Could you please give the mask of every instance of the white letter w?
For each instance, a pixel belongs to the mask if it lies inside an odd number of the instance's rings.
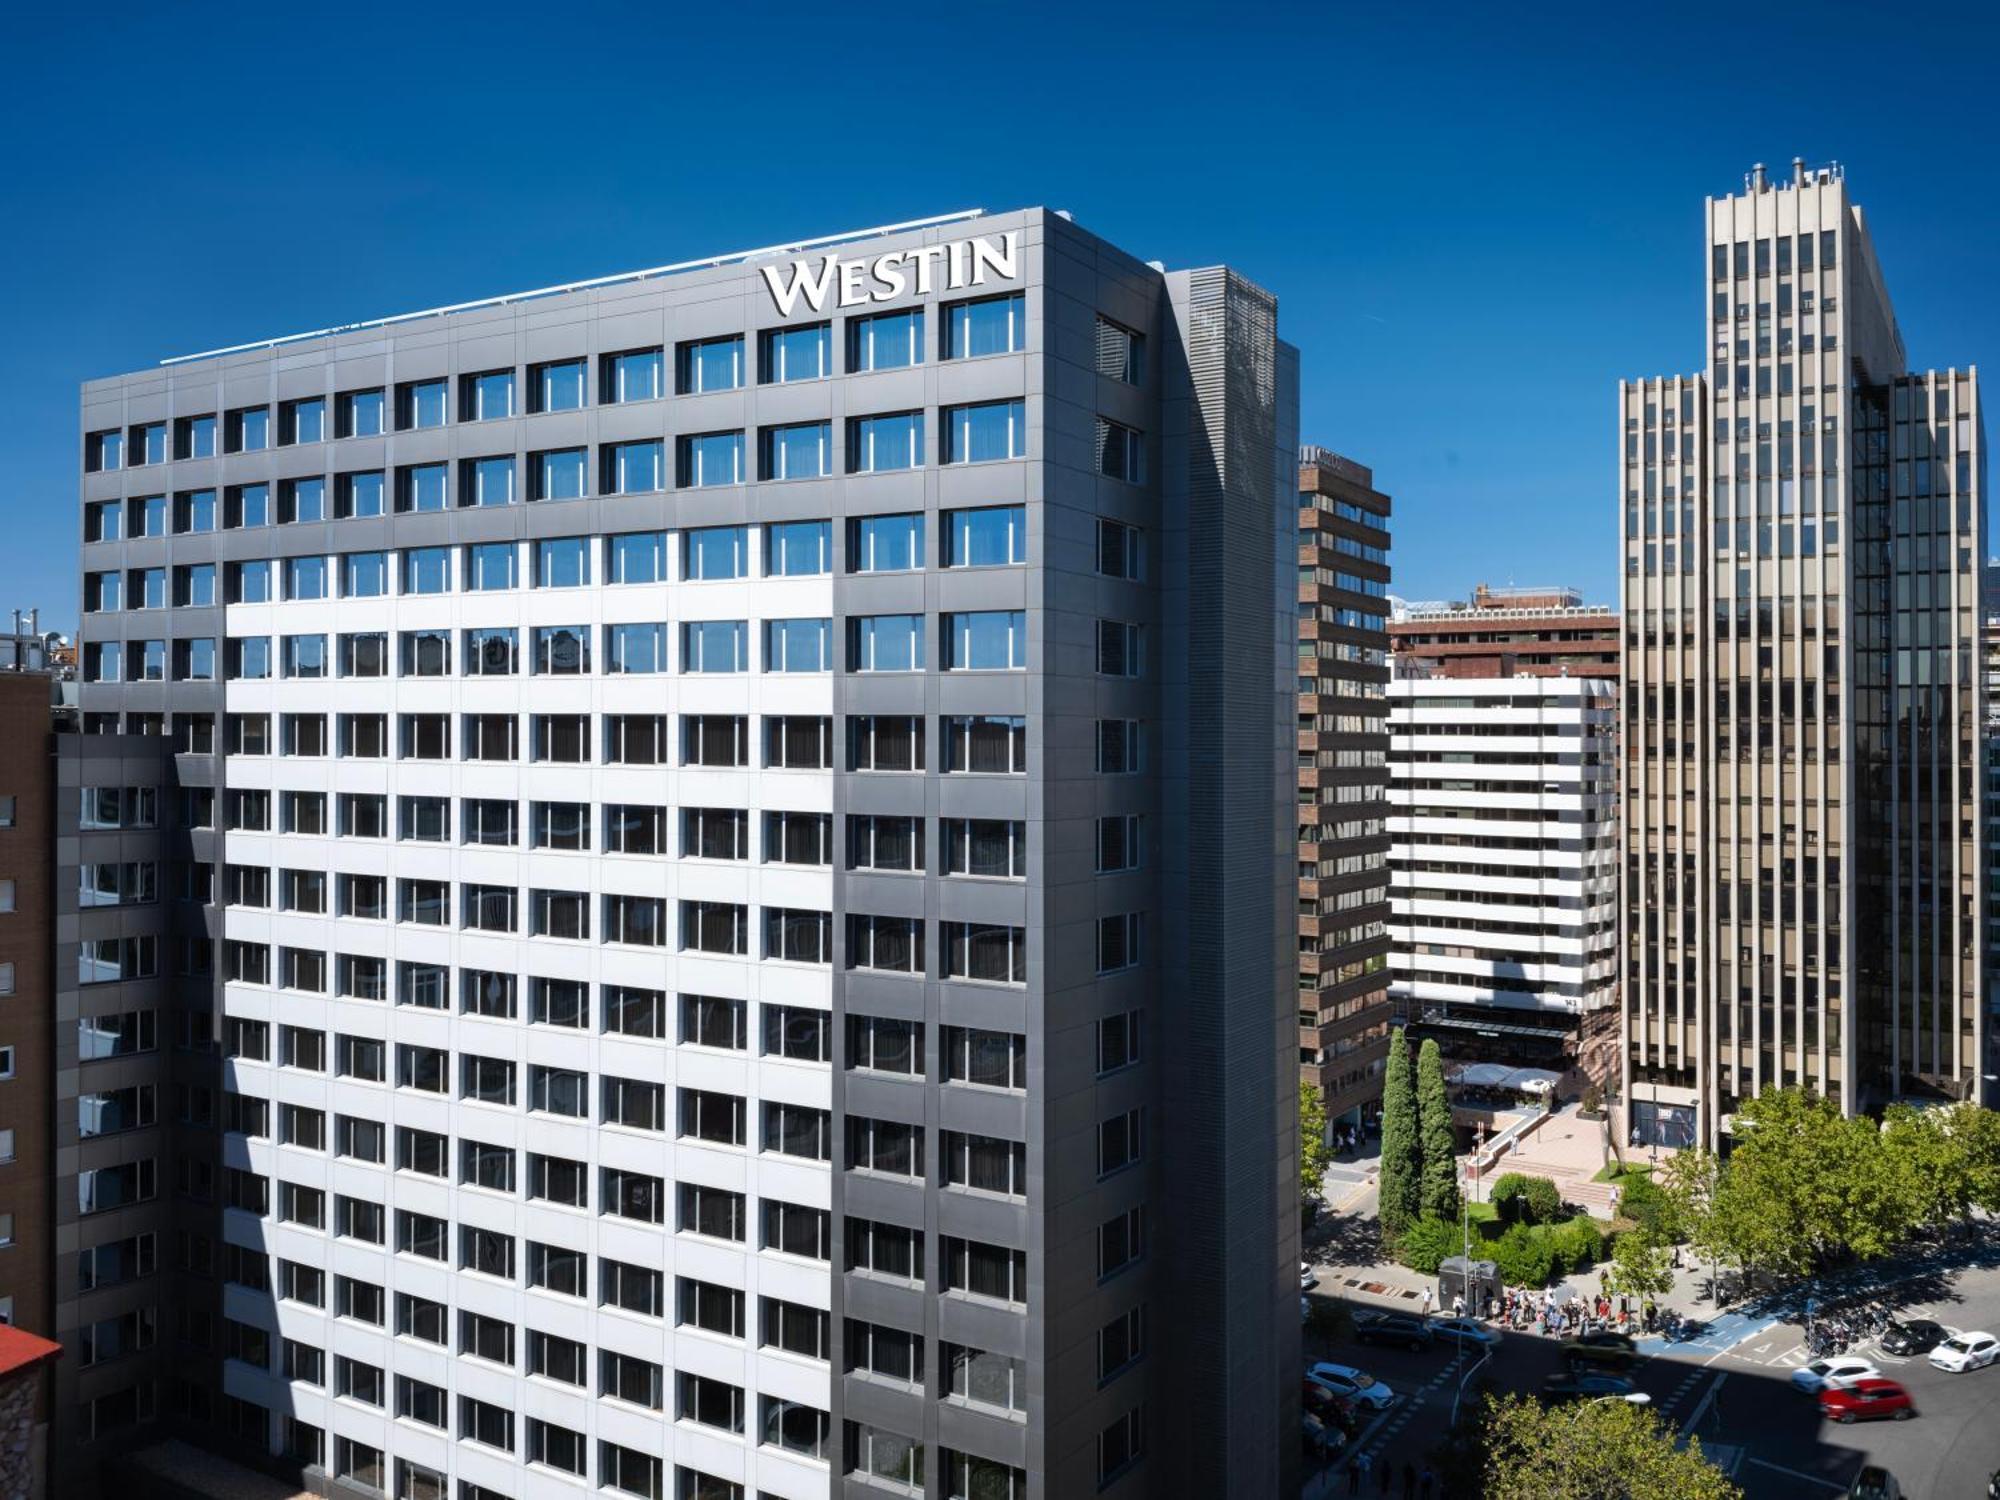
[[[762,272],[768,288],[781,314],[790,317],[802,290],[812,311],[821,312],[835,280],[838,257],[826,256],[822,260],[817,281],[808,280],[804,261],[792,262],[790,284],[782,284],[782,268],[771,266],[762,267]]]

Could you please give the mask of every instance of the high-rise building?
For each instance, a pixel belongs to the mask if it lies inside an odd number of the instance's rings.
[[[1389,688],[1392,982],[1397,1019],[1417,1038],[1437,1038],[1448,1063],[1495,1063],[1533,1071],[1552,1087],[1573,1066],[1597,1077],[1616,1072],[1616,1048],[1601,1041],[1615,1015],[1617,902],[1616,683],[1603,678],[1530,675],[1503,677],[1426,676],[1420,663],[1400,656]]]
[[[171,786],[143,800],[168,847],[157,902],[81,947],[74,1005],[108,1033],[142,983],[179,1058],[171,1129],[111,1136],[120,1161],[89,1164],[75,1250],[136,1280],[104,1312],[160,1356],[79,1368],[98,1452],[159,1415],[327,1483],[403,1496],[528,1500],[576,1487],[646,1497],[1273,1495],[1296,1489],[1298,1371],[1293,833],[1295,352],[1278,339],[1275,300],[1225,267],[1167,273],[1037,209],[923,221],[212,351],[83,388],[84,739],[108,746],[92,782],[144,790],[119,735],[172,747]],[[112,1192],[171,1201],[173,1279],[134,1265]]]
[[[1622,628],[1615,608],[1586,605],[1576,590],[1544,587],[1493,588],[1480,584],[1469,601],[1394,602],[1389,624],[1390,645],[1399,667],[1428,676],[1486,678],[1527,676],[1618,677]]]
[[[1974,371],[1911,372],[1871,239],[1840,169],[1795,165],[1789,182],[1751,172],[1741,193],[1707,201],[1704,270],[1706,372],[1621,384],[1625,657],[1622,935],[1628,1124],[1642,1139],[1714,1141],[1740,1104],[1770,1085],[1809,1085],[1854,1111],[1902,1097],[1967,1097],[1982,1071],[1988,1020],[1983,997],[1980,610],[1985,539],[1983,439]]]
[[[1321,447],[1307,446],[1300,453],[1298,565],[1298,1038],[1302,1081],[1320,1088],[1329,1124],[1357,1120],[1379,1100],[1390,1035],[1387,729],[1389,535],[1390,497],[1376,489],[1369,468]]]

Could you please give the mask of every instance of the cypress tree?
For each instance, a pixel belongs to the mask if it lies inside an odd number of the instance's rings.
[[[1460,1203],[1454,1132],[1439,1047],[1435,1039],[1426,1039],[1420,1048],[1417,1071],[1417,1100],[1422,1159],[1420,1198],[1421,1211],[1425,1215],[1451,1221],[1459,1217]]]
[[[1384,1084],[1379,1182],[1379,1225],[1383,1245],[1392,1247],[1419,1214],[1421,1158],[1410,1055],[1403,1028],[1396,1028],[1392,1033]]]

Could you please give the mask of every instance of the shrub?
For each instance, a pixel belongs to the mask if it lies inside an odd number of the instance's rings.
[[[1461,1252],[1462,1239],[1459,1227],[1441,1219],[1427,1217],[1416,1220],[1405,1229],[1398,1244],[1398,1254],[1403,1264],[1425,1275],[1435,1275],[1444,1259]]]
[[[1521,1199],[1529,1180],[1524,1174],[1509,1171],[1495,1180],[1489,1192],[1488,1201],[1504,1224],[1516,1221],[1521,1215],[1522,1205]]]
[[[1554,1260],[1559,1267],[1570,1272],[1585,1270],[1603,1258],[1605,1249],[1603,1234],[1588,1215],[1580,1214],[1547,1230]]]
[[[1635,1174],[1623,1178],[1619,1185],[1619,1213],[1632,1220],[1654,1244],[1668,1244],[1678,1237],[1678,1227],[1672,1203],[1664,1191],[1647,1176]]]
[[[1593,1080],[1587,1084],[1581,1094],[1580,1103],[1582,1111],[1594,1114],[1602,1111],[1604,1106],[1604,1094],[1602,1088]]]
[[[1553,1181],[1539,1177],[1525,1178],[1523,1193],[1524,1220],[1536,1224],[1552,1223],[1562,1212],[1562,1200],[1560,1192]]]
[[[1517,1223],[1510,1227],[1491,1248],[1489,1254],[1504,1282],[1511,1285],[1539,1288],[1547,1284],[1555,1264],[1548,1234],[1538,1232],[1526,1225]]]

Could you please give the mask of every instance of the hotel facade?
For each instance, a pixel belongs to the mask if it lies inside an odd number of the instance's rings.
[[[1738,1105],[1770,1086],[1807,1085],[1854,1111],[1898,1098],[1977,1098],[1991,1024],[1984,985],[1981,584],[1986,553],[1985,456],[1976,371],[1911,371],[1867,224],[1839,168],[1795,165],[1788,181],[1755,169],[1740,193],[1707,201],[1704,264],[1705,372],[1621,384],[1624,656],[1622,946],[1628,1128],[1636,1139],[1717,1142]]]
[[[932,220],[200,354],[82,389],[83,727],[169,751],[168,785],[90,806],[147,809],[160,864],[123,902],[79,912],[57,976],[84,1018],[158,1010],[152,1063],[161,1089],[156,1116],[87,1142],[63,1263],[116,1266],[115,1291],[69,1289],[63,1387],[81,1427],[64,1460],[81,1493],[100,1456],[172,1422],[346,1492],[488,1500],[602,1493],[703,1500],[897,1491],[940,1498],[1292,1492],[1297,1458],[1294,746],[1296,354],[1278,338],[1275,299],[1225,267],[1165,273],[1044,210]],[[141,1231],[158,1253],[98,1255]]]

